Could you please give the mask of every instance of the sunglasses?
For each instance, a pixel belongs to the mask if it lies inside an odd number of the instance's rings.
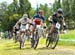
[[[39,12],[37,13],[42,14],[44,12]]]

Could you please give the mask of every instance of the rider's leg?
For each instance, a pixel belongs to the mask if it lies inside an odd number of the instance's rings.
[[[35,27],[33,25],[30,27],[31,33],[31,37],[32,39],[35,29]]]
[[[15,36],[15,44],[17,41],[17,33],[16,32],[18,31],[15,31],[14,36],[15,34],[14,38]]]
[[[53,31],[55,26],[53,23],[50,28],[50,33],[49,31],[50,35]]]
[[[33,25],[31,29],[31,49],[34,45],[34,41],[35,43],[34,39],[34,35],[35,29],[35,25]]]
[[[19,41],[21,38],[22,32],[20,30],[19,33]]]

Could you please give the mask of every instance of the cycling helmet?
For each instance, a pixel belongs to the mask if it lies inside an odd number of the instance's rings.
[[[61,8],[59,8],[58,10],[57,8],[57,13],[62,14],[63,14],[63,12]]]
[[[28,18],[28,15],[26,14],[23,15],[24,18]]]

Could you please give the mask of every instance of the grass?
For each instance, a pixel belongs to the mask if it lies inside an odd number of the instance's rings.
[[[63,48],[60,47],[55,49],[55,50],[45,48],[45,40],[44,42],[45,39],[40,39],[40,41],[37,49],[35,50],[31,48],[30,47],[30,42],[28,42],[26,41],[24,49],[23,47],[21,51],[19,48],[18,43],[14,43],[14,41],[12,40],[1,40],[0,43],[0,55],[63,55],[63,53],[61,54],[60,52],[64,52],[64,54],[65,55],[68,55],[72,53],[71,52],[72,50],[68,50],[70,51],[70,53],[69,54],[65,54],[67,53],[65,51],[68,51],[66,48],[67,48],[66,46],[63,46]],[[69,49],[70,48],[74,49],[73,48],[73,45],[72,47],[68,46]],[[42,44],[42,40],[44,41]],[[59,46],[58,44],[57,48]],[[63,49],[64,49],[66,50],[64,51]],[[61,48],[61,51],[60,49]]]
[[[72,30],[68,31],[68,32],[64,34],[60,34],[59,38],[62,39],[66,39],[75,40],[75,30]],[[58,43],[58,45],[62,45],[71,46],[75,46],[75,41],[61,41],[61,39]],[[44,44],[45,43],[45,39],[41,39],[40,42],[40,44]]]
[[[61,34],[60,37],[60,38],[65,39],[75,39],[75,30],[71,30],[69,31],[65,34]]]
[[[64,39],[75,40],[75,30],[71,30],[69,31],[65,34],[61,34],[60,36],[60,39]],[[60,45],[64,45],[71,46],[69,45],[75,46],[75,41],[59,41],[58,45],[59,44]]]
[[[71,55],[71,54],[67,54],[64,52],[69,51],[71,51],[68,53],[71,53],[73,51],[69,49],[75,49],[74,46],[75,46],[75,42],[61,41],[59,41],[59,42],[56,49],[54,50],[45,48],[45,39],[41,38],[39,42],[38,48],[35,50],[31,48],[30,47],[30,42],[26,41],[25,46],[21,51],[19,48],[19,43],[14,43],[14,41],[12,39],[10,40],[1,39],[0,42],[0,55]],[[65,39],[75,39],[75,33],[74,35],[75,31],[75,30],[70,30],[72,31],[67,31],[69,32],[65,34],[61,34],[60,37],[60,38]],[[59,54],[60,52],[63,53],[63,52],[66,54]],[[63,46],[63,48],[59,47],[62,46]],[[67,48],[67,49],[66,50],[66,48]],[[65,49],[65,50],[64,51],[64,49]],[[56,53],[57,54],[55,54],[55,53]],[[72,55],[73,55],[73,54],[72,54]],[[74,54],[74,55],[75,55],[75,54]]]

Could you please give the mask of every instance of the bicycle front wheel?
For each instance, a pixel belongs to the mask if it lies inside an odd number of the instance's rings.
[[[38,33],[37,31],[34,37],[34,43],[33,48],[36,49],[38,45],[39,41],[39,38]]]
[[[57,46],[59,39],[59,35],[57,33],[53,33],[51,36],[50,44],[50,48],[53,49],[55,49],[56,45]]]

